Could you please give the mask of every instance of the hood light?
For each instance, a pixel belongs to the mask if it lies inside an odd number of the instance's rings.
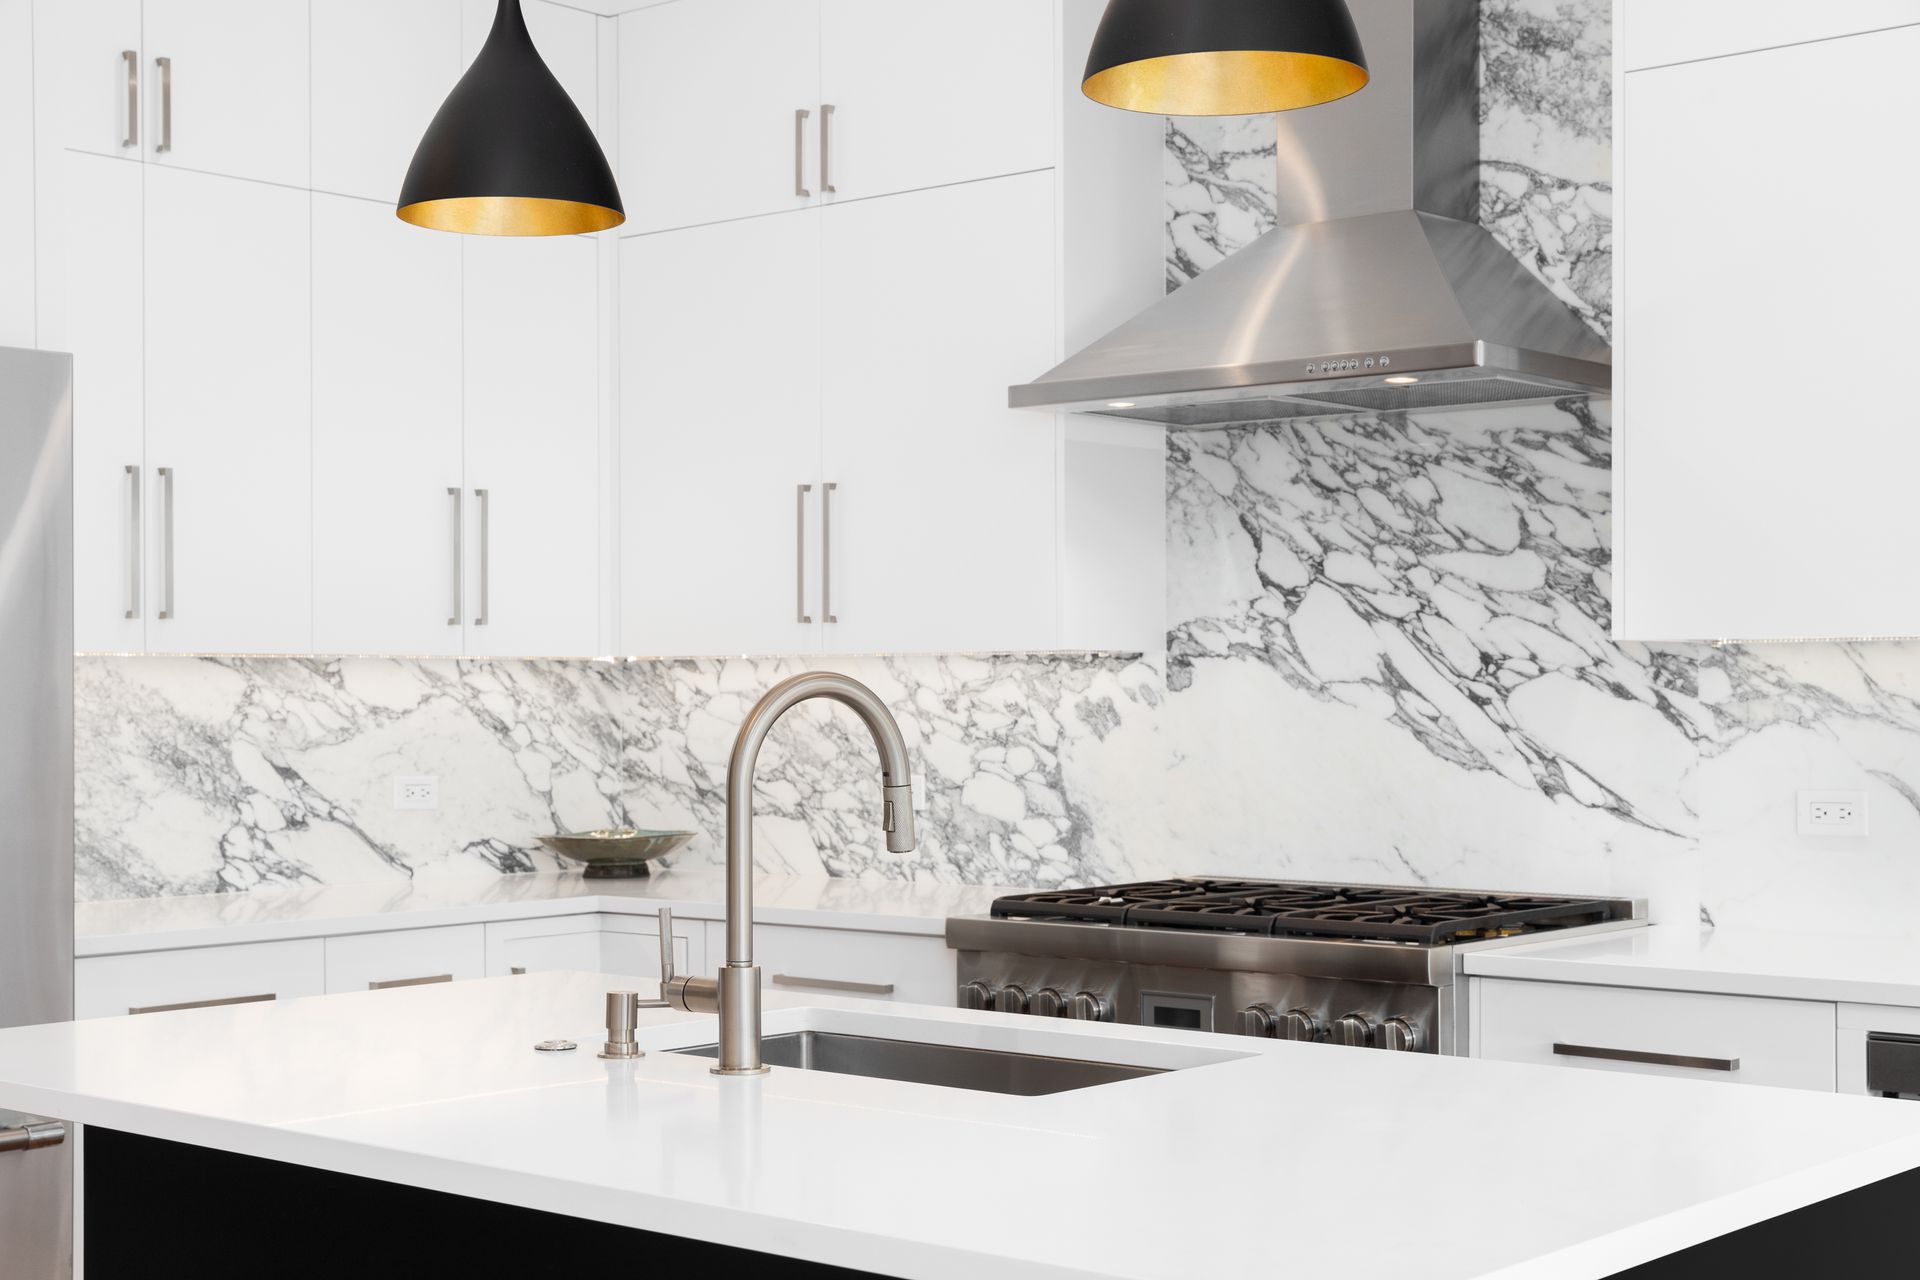
[[[1136,406],[1136,402],[1128,401],[1115,401],[1108,403],[1105,407],[1111,409],[1128,409]]]
[[[1383,378],[1384,383],[1391,385],[1412,385],[1419,381],[1418,377],[1407,375],[1396,375]]]

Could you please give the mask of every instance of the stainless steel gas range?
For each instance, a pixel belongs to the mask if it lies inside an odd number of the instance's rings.
[[[945,939],[957,953],[962,1007],[1345,1044],[1401,1051],[1465,1054],[1466,1002],[1458,994],[1462,954],[1470,950],[1645,924],[1644,903],[1629,900],[1258,880],[1180,878],[1103,887],[1011,895],[996,900],[988,917],[950,917]]]

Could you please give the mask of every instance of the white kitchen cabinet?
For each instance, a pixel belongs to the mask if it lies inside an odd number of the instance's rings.
[[[33,0],[35,72],[49,84],[37,93],[38,108],[58,117],[58,126],[46,135],[53,144],[107,156],[143,159],[148,142],[143,136],[146,97],[141,88],[149,81],[142,46],[142,6],[140,0],[93,0],[85,4],[67,0]]]
[[[145,648],[145,627],[151,603],[143,565],[143,509],[150,511],[154,492],[145,457],[143,377],[143,165],[77,152],[65,153],[62,180],[67,203],[60,227],[66,246],[61,258],[67,295],[65,344],[75,357],[74,526],[75,648],[80,651],[139,652]]]
[[[490,977],[560,970],[601,972],[602,931],[601,918],[595,914],[559,917],[495,922],[485,925],[485,973]]]
[[[1471,979],[1469,1032],[1473,1057],[1826,1091],[1835,1090],[1836,1007],[1831,1003],[1673,991],[1484,978]]]
[[[301,187],[309,184],[309,0],[146,0],[142,8],[144,113],[141,148],[151,163]]]
[[[625,14],[620,19],[620,121],[619,176],[629,218],[622,232],[632,234],[806,207],[820,200],[818,168],[820,0],[679,0]]]
[[[583,656],[600,652],[600,460],[598,306],[598,246],[591,237],[468,237],[465,242],[464,400],[468,537],[467,654]]]
[[[145,384],[146,444],[151,480],[147,497],[148,648],[154,652],[304,652],[311,648],[309,195],[304,191],[148,165],[145,174]]]
[[[313,200],[313,648],[322,653],[461,654],[466,623],[459,603],[464,495],[462,397],[462,248],[460,238],[421,230],[395,218],[391,204],[316,193]]]
[[[611,974],[655,978],[661,975],[659,950],[660,933],[657,915],[607,915],[601,917],[601,970]],[[707,943],[708,924],[699,920],[674,918],[671,931],[676,974],[711,975],[721,953],[711,953]]]
[[[326,991],[332,994],[476,978],[486,975],[485,926],[466,925],[332,936],[325,940]]]
[[[123,1015],[140,1010],[159,1011],[169,1006],[290,998],[322,994],[326,989],[325,943],[319,938],[153,952],[84,957],[75,960],[75,1018],[90,1018]]]
[[[805,652],[819,648],[821,631],[819,537],[822,503],[819,310],[820,213],[805,210],[625,239],[620,245],[622,339],[622,647],[628,653],[658,655]]]
[[[1637,64],[1679,54],[1696,60],[1621,70],[1616,81],[1615,634],[1637,640],[1920,636],[1920,573],[1909,551],[1908,515],[1920,412],[1888,389],[1911,360],[1909,301],[1920,290],[1920,248],[1909,212],[1920,199],[1920,171],[1887,159],[1888,123],[1920,117],[1920,4],[1796,7],[1792,36],[1808,42],[1715,56],[1697,40],[1666,47],[1652,33],[1668,18],[1666,0],[1632,0],[1615,7],[1637,31]],[[1680,34],[1704,38],[1710,11],[1732,42],[1748,38],[1750,5],[1694,0]],[[1910,25],[1862,31],[1853,23],[1897,19]]]
[[[461,0],[316,0],[311,11],[312,71],[312,187],[316,190],[394,202],[419,139],[463,70]]]
[[[0,0],[0,185],[9,195],[0,205],[0,346],[36,347],[34,214],[35,206],[35,128],[33,102],[33,16],[31,0]]]
[[[535,46],[545,64],[573,100],[587,122],[598,130],[598,88],[600,75],[598,47],[604,21],[591,12],[546,0],[522,0],[522,13]],[[473,61],[491,30],[499,0],[463,0],[462,72]],[[452,87],[451,81],[441,91],[442,99]]]
[[[820,177],[829,201],[842,201],[1051,167],[1054,163],[1056,6],[1034,0],[975,0],[902,3],[898,0],[820,0],[819,101],[830,106],[828,155]]]
[[[896,934],[799,926],[758,925],[754,933],[754,959],[761,969],[766,989],[791,994],[877,999],[944,1006],[955,1004],[957,981],[956,955],[940,936]],[[725,924],[711,921],[706,945],[715,965],[725,960]]]
[[[1052,170],[838,206],[823,212],[823,276],[820,329],[826,482],[833,484],[827,571],[832,589],[825,644],[835,651],[931,651],[1053,648],[1056,644],[1058,420],[1006,407],[1006,387],[1048,367],[1056,348],[1053,174]]]

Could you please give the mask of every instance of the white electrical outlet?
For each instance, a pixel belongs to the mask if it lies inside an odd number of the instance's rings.
[[[1858,790],[1836,791],[1801,791],[1796,793],[1797,831],[1802,836],[1822,836],[1863,837],[1868,834],[1867,792]]]
[[[434,810],[438,808],[438,781],[436,776],[403,776],[394,778],[394,808],[398,810]]]

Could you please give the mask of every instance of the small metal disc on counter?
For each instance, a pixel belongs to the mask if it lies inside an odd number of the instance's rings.
[[[534,1048],[537,1052],[550,1053],[557,1053],[573,1051],[579,1046],[574,1041],[563,1039],[551,1039],[535,1043]]]

